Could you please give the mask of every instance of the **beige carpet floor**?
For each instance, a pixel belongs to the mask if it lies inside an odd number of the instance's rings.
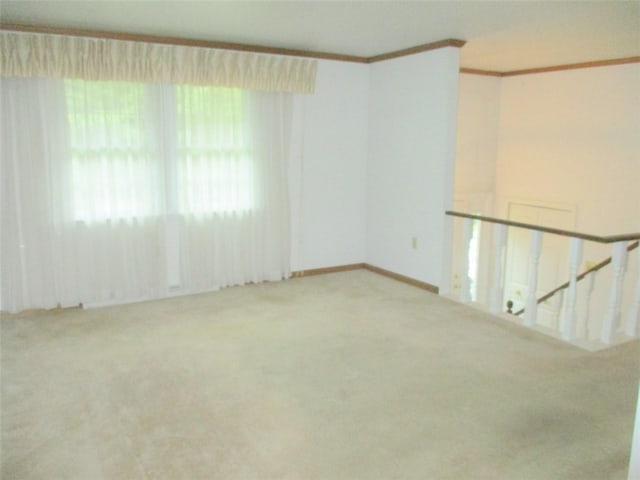
[[[110,308],[29,313],[2,318],[2,479],[462,479],[564,479],[626,479],[640,367],[640,345],[636,342],[595,354],[566,346],[426,292],[366,271],[355,271],[224,290],[220,292]]]

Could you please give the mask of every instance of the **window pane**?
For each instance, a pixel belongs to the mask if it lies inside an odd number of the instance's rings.
[[[74,212],[76,220],[94,221],[137,217],[151,214],[155,203],[152,164],[154,155],[151,138],[152,129],[148,121],[148,102],[145,85],[132,83],[73,80],[65,80],[65,92],[70,132],[72,164],[71,168]]]
[[[184,213],[226,212],[251,209],[251,155],[248,138],[247,121],[245,110],[245,96],[242,90],[214,87],[178,86],[176,94],[177,100],[177,137],[179,210]]]

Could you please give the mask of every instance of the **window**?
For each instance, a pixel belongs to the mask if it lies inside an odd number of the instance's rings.
[[[248,135],[249,131],[245,106],[246,97],[241,90],[211,87],[178,86],[177,91],[177,169],[179,200],[179,212],[184,213],[199,213],[246,210],[251,206],[250,184],[251,176],[251,154]]]
[[[73,219],[87,222],[139,218],[156,214],[163,208],[184,214],[200,214],[251,209],[252,160],[249,117],[246,104],[246,93],[239,89],[209,87],[154,85],[120,82],[65,80],[65,94],[70,136],[71,158],[71,187],[73,191]]]
[[[70,135],[71,165],[74,216],[76,220],[118,219],[144,216],[152,213],[155,202],[153,184],[149,181],[153,176],[151,169],[154,156],[154,147],[148,132],[147,121],[148,101],[144,85],[121,82],[87,82],[80,80],[65,80],[65,95]]]

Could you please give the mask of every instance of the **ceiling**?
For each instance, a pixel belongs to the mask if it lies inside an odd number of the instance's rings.
[[[495,2],[475,1],[421,2],[399,1],[228,1],[59,1],[1,0],[0,5],[0,21],[12,23],[80,28],[159,35],[297,49],[369,57],[440,40],[454,38],[468,41],[461,51],[462,67],[499,71],[506,71],[635,56],[640,56],[640,1],[501,1]]]

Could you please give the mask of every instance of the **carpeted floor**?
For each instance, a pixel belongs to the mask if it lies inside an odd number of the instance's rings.
[[[32,313],[2,318],[2,479],[15,479],[432,479],[585,480],[626,479],[639,375],[640,347],[638,341],[595,354],[563,345],[423,291],[363,270],[223,290],[215,293],[110,308]]]

